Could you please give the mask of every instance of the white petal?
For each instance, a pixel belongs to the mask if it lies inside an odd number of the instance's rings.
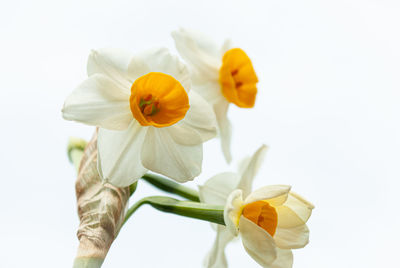
[[[240,232],[242,239],[243,244],[248,254],[260,265],[264,267],[270,267],[271,263],[275,260],[277,256],[275,243],[273,238],[265,230],[261,228],[251,221],[241,215],[239,225]]]
[[[225,249],[227,245],[234,237],[226,228],[225,226],[218,225],[217,234],[212,248],[205,258],[204,263],[204,267],[211,268],[224,268],[228,267],[225,253]]]
[[[258,189],[252,192],[245,200],[245,204],[247,204],[258,201],[263,200],[267,200],[270,205],[274,206],[278,206],[283,204],[286,200],[289,192],[291,188],[291,186],[285,185],[272,185],[270,186],[266,186]]]
[[[262,145],[253,155],[248,163],[244,169],[242,173],[241,179],[239,183],[237,188],[242,189],[243,191],[243,196],[246,197],[251,193],[252,185],[253,180],[256,175],[263,160],[266,152],[268,148],[264,145]]]
[[[204,142],[210,139],[215,137],[217,133],[217,125],[215,116],[214,112],[209,104],[200,96],[196,92],[192,91],[189,94],[189,101],[190,107],[184,119],[179,122],[186,128],[190,128],[196,131],[200,135],[202,142]],[[193,142],[190,144],[197,144]]]
[[[164,128],[163,131],[167,131],[174,141],[175,142],[182,145],[195,145],[202,144],[203,140],[201,136],[198,131],[194,128],[187,124],[183,123],[183,119],[177,123],[171,126],[167,127]]]
[[[224,221],[227,228],[232,234],[236,236],[238,234],[239,228],[239,221],[243,208],[242,210],[243,205],[242,190],[238,189],[236,189],[228,196],[224,210]]]
[[[127,71],[130,60],[132,55],[128,52],[124,50],[120,49],[106,48],[96,50],[92,50],[89,56],[87,66],[87,70],[88,76],[95,74],[103,74],[114,80],[118,84],[122,87],[130,89],[132,82],[128,80]]]
[[[309,230],[308,228],[305,224],[290,228],[283,228],[279,227],[276,229],[276,233],[274,235],[275,242],[278,247],[284,249],[293,249],[302,248],[308,244],[309,240]]]
[[[247,156],[243,158],[239,161],[238,162],[237,167],[238,165],[237,171],[238,169],[238,174],[242,175],[246,169],[249,164],[251,160],[251,156]]]
[[[220,58],[219,52],[217,47],[206,37],[196,32],[183,29],[172,32],[172,37],[174,38],[176,47],[179,53],[184,60],[190,64],[195,80],[197,80],[202,77],[207,80],[211,80],[218,81],[219,73],[219,68],[222,62],[222,58]]]
[[[204,202],[210,204],[221,205],[225,205],[228,197],[231,193],[236,187],[240,178],[237,173],[229,172],[224,172],[226,173],[221,173],[214,176],[205,182],[205,184],[201,186],[199,184],[199,193],[201,202]]]
[[[201,50],[215,57],[219,57],[219,50],[215,42],[206,35],[199,31],[192,29],[185,29],[181,28],[176,32],[178,32],[183,35],[186,35],[188,39],[189,38],[196,42],[196,46]]]
[[[211,105],[214,105],[222,100],[226,101],[226,100],[222,93],[221,88],[221,87],[218,81],[200,81],[192,80],[193,84],[193,85],[192,89],[195,91],[202,97]]]
[[[120,130],[126,129],[129,125],[133,118],[130,108],[129,99],[130,95],[112,80],[106,76],[101,74],[94,74],[87,79],[81,84],[69,95],[64,104],[63,111],[62,110],[63,116],[66,120],[73,120],[87,124],[109,129]]]
[[[273,262],[271,268],[292,268],[293,264],[293,254],[291,250],[276,248],[277,256],[276,260]]]
[[[201,97],[194,91],[189,91],[189,101],[190,107],[184,119],[173,125],[167,128],[166,128],[175,141],[176,142],[183,145],[196,145],[204,142],[216,136],[217,130],[215,115],[212,109],[205,100]]]
[[[167,48],[153,48],[145,51],[132,57],[131,61],[128,67],[128,74],[130,79],[135,80],[140,77],[150,72],[159,72],[170,75],[180,82],[186,91],[190,91],[191,83],[189,71],[184,63],[176,56],[171,54]]]
[[[126,131],[113,131],[100,128],[99,130],[98,137],[99,168],[100,175],[103,179],[112,184],[119,187],[124,187],[133,183],[148,171],[141,164],[140,154],[147,128],[143,128],[137,121],[133,120]]]
[[[202,162],[202,144],[188,146],[176,143],[167,129],[151,127],[149,127],[144,143],[143,148],[141,153],[143,166],[150,170],[167,176],[179,182],[185,182],[191,180],[200,174]]]
[[[221,147],[224,155],[227,162],[230,163],[232,159],[231,152],[231,139],[232,129],[231,124],[228,118],[227,117],[227,113],[229,105],[229,104],[230,103],[225,100],[223,100],[218,103],[214,105],[214,110],[215,112],[218,125],[221,142]]]
[[[311,215],[314,206],[298,195],[290,191],[287,201],[281,206],[275,208],[278,214],[278,226],[285,228],[295,227],[296,226],[301,225],[306,223]]]
[[[228,50],[229,50],[233,48],[232,40],[230,39],[226,39],[223,44],[220,51],[221,57],[222,59],[224,55]]]

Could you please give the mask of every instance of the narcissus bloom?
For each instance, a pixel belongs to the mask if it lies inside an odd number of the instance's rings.
[[[254,106],[257,93],[257,89],[256,85],[258,81],[256,74],[251,61],[245,52],[239,48],[233,48],[229,40],[226,41],[220,49],[208,38],[197,32],[181,29],[172,33],[177,49],[182,57],[186,60],[192,72],[193,84],[193,89],[203,96],[213,107],[217,118],[221,140],[221,144],[223,152],[227,161],[231,161],[230,143],[231,137],[231,126],[227,116],[229,104],[232,103],[242,108],[250,108]]]
[[[88,60],[88,79],[78,86],[66,100],[63,109],[64,118],[100,127],[98,135],[98,169],[102,178],[112,184],[120,187],[130,185],[149,170],[165,175],[180,182],[191,180],[201,172],[202,156],[202,143],[216,136],[216,125],[215,116],[212,109],[206,101],[194,91],[190,91],[191,83],[187,67],[175,56],[171,55],[167,49],[161,48],[151,50],[132,56],[121,50],[107,49],[92,52]]]
[[[306,223],[314,206],[298,195],[290,191],[291,186],[281,185],[274,185],[261,188],[253,192],[243,199],[243,191],[239,189],[234,191],[229,195],[224,212],[224,218],[226,226],[234,236],[240,233],[243,245],[247,253],[258,263],[263,267],[280,268],[288,268],[292,267],[293,259],[291,249],[296,249],[304,247],[309,242],[309,231]]]
[[[240,233],[242,237],[242,242],[248,254],[262,266],[272,268],[288,268],[292,267],[293,258],[291,249],[304,247],[308,241],[308,230],[305,224],[310,216],[313,206],[295,193],[290,193],[290,186],[279,185],[275,186],[268,186],[252,192],[252,182],[259,168],[266,150],[266,146],[262,145],[252,157],[242,161],[238,173],[227,172],[216,175],[207,181],[200,189],[200,198],[202,202],[225,205],[224,217],[226,226],[216,225],[217,235],[213,246],[205,260],[205,266],[209,268],[222,268],[227,267],[225,252],[226,245],[236,236]]]

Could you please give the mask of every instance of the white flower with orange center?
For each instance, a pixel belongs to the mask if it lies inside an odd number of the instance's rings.
[[[106,49],[92,52],[88,60],[88,79],[78,86],[66,100],[63,109],[63,117],[68,120],[72,120],[99,127],[98,140],[98,169],[102,178],[112,184],[120,187],[129,185],[134,182],[149,170],[165,175],[180,182],[191,180],[201,172],[202,156],[202,143],[216,136],[216,123],[214,113],[208,103],[194,91],[190,91],[191,82],[187,68],[176,56],[171,55],[167,49],[153,49],[137,55],[131,56],[122,50]]]
[[[250,159],[245,159],[240,166],[239,173],[228,172],[219,174],[208,180],[200,189],[200,197],[203,202],[221,205],[225,205],[224,216],[225,226],[217,225],[217,236],[213,246],[205,260],[205,266],[209,268],[221,268],[228,267],[225,254],[225,248],[230,241],[240,233],[244,247],[248,254],[263,267],[276,268],[292,268],[293,258],[291,249],[304,247],[308,242],[309,231],[305,224],[310,216],[314,206],[298,195],[290,191],[290,186],[281,185],[267,186],[251,193],[251,185],[261,163],[267,147],[262,145]]]
[[[209,102],[213,107],[218,123],[221,140],[221,144],[224,155],[227,161],[231,161],[230,143],[231,137],[231,125],[227,117],[230,102],[241,108],[250,108],[254,106],[257,93],[257,86],[258,79],[251,61],[245,52],[239,48],[233,48],[228,39],[220,49],[211,40],[199,33],[183,29],[172,33],[177,49],[182,57],[188,64],[192,74],[193,88]]]

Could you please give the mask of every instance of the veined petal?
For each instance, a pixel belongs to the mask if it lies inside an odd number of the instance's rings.
[[[272,264],[271,268],[292,268],[293,264],[293,254],[291,250],[276,248],[277,256],[277,257],[273,263]]]
[[[238,234],[239,230],[239,225],[240,215],[242,214],[243,206],[242,190],[238,189],[236,189],[228,196],[224,210],[224,220],[226,228],[234,235],[236,236]]]
[[[90,125],[98,126],[103,128],[117,130],[125,130],[133,119],[130,109],[129,102],[129,92],[122,88],[112,80],[106,76],[101,74],[94,74],[87,79],[81,84],[70,94],[66,100],[62,111],[64,119],[78,121]]]
[[[203,185],[199,185],[199,193],[201,202],[218,205],[225,205],[228,197],[232,191],[236,189],[236,185],[237,185],[240,178],[237,173],[229,172],[225,172],[216,175],[212,177],[208,180]]]
[[[298,195],[292,192],[290,192],[287,199],[285,203],[281,206],[275,207],[278,214],[278,227],[288,228],[297,226],[305,224],[311,215],[314,206],[310,203]]]
[[[267,149],[266,145],[262,145],[253,155],[248,163],[244,169],[239,183],[237,188],[242,189],[243,191],[243,196],[246,197],[251,193],[252,184],[253,180],[256,175],[263,160]]]
[[[189,71],[184,63],[176,56],[171,54],[167,48],[154,48],[145,51],[132,57],[128,67],[128,74],[129,78],[133,81],[142,76],[150,72],[158,72],[166,74],[171,76],[178,80],[187,92],[189,92],[191,85],[191,83]]]
[[[209,39],[201,34],[194,31],[190,31],[185,29],[180,29],[180,30],[172,32],[172,37],[174,38],[176,47],[179,53],[185,61],[186,61],[191,65],[193,73],[195,80],[200,80],[201,75],[204,78],[202,79],[218,81],[218,77],[219,75],[218,71],[220,66],[222,62],[218,49],[212,42],[208,41]]]
[[[266,186],[258,189],[252,192],[251,194],[247,196],[245,200],[245,204],[247,204],[258,201],[263,200],[267,201],[269,204],[275,207],[283,204],[286,200],[289,192],[291,188],[291,186],[285,185],[273,185],[269,186]]]
[[[177,123],[175,123],[175,124],[165,128],[165,131],[169,132],[169,134],[176,143],[189,146],[192,145],[196,145],[200,144],[204,141],[203,140],[200,134],[192,127],[187,124],[184,124],[182,120]]]
[[[189,94],[189,101],[190,107],[185,117],[182,121],[179,127],[184,128],[190,129],[197,132],[201,138],[200,142],[204,142],[210,139],[215,137],[217,133],[217,125],[215,115],[210,105],[201,97],[195,92],[191,91]],[[186,144],[194,145],[199,143],[197,140],[193,139],[190,142],[190,137],[186,139]]]
[[[100,175],[103,179],[117,187],[122,187],[129,186],[146,173],[147,169],[144,168],[141,163],[140,154],[147,128],[141,127],[137,121],[133,120],[126,131],[113,131],[100,128],[98,135],[98,148],[99,160],[98,162]]]
[[[239,225],[240,233],[242,238],[242,242],[248,254],[260,265],[264,267],[269,267],[273,263],[277,256],[276,247],[273,238],[265,230],[261,228],[251,221],[242,216],[240,218]]]
[[[214,110],[215,112],[218,125],[219,133],[221,141],[221,147],[225,158],[228,163],[230,163],[232,159],[231,152],[231,141],[232,129],[231,124],[228,118],[227,119],[227,114],[229,106],[229,102],[225,101],[227,100],[223,100],[218,103],[214,105]]]
[[[227,245],[234,237],[224,226],[218,225],[218,227],[215,241],[214,242],[213,246],[210,251],[205,258],[204,263],[204,267],[211,268],[224,268],[228,267],[225,253],[225,249]]]
[[[104,49],[92,50],[89,56],[87,66],[87,70],[88,76],[95,74],[103,74],[114,80],[118,84],[122,87],[129,91],[132,81],[129,81],[127,74],[128,65],[131,58],[131,54],[127,51],[120,49],[106,48],[102,48]]]
[[[159,128],[149,127],[148,131],[146,135],[141,153],[143,166],[150,170],[167,176],[179,182],[185,182],[191,180],[200,174],[202,162],[202,144],[192,145],[183,145],[175,142],[167,128]]]
[[[309,240],[309,230],[308,228],[305,224],[290,228],[284,228],[278,227],[274,236],[275,242],[278,247],[284,249],[293,249],[302,248],[308,244]]]

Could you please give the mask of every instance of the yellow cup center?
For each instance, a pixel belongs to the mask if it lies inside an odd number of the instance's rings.
[[[251,61],[245,52],[239,48],[235,48],[227,51],[224,55],[222,61],[222,65],[219,71],[219,80],[222,92],[226,99],[240,107],[245,108],[250,108],[254,106],[257,93],[256,83],[259,82]]]
[[[174,77],[163,73],[153,72],[145,75],[135,80],[131,88],[130,105],[131,111],[135,119],[143,126],[147,126],[164,127],[173,125],[184,118],[190,106],[188,96],[182,85]]]
[[[242,215],[253,222],[266,231],[272,236],[275,234],[277,226],[278,218],[277,213],[275,208],[270,205],[267,201],[257,201],[246,205],[243,209]]]

